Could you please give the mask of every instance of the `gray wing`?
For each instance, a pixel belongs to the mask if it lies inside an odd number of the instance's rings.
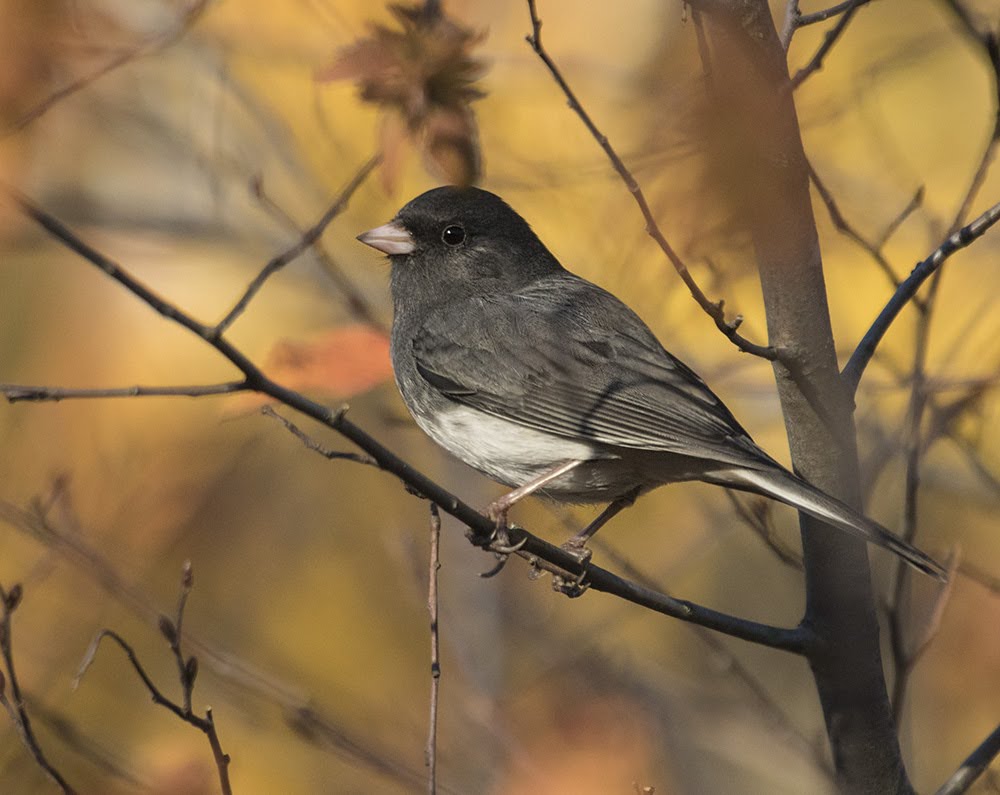
[[[540,280],[513,293],[477,297],[431,314],[413,339],[413,350],[418,372],[435,390],[454,401],[544,432],[614,447],[675,453],[737,465],[757,467],[771,460],[756,446],[729,411],[694,372],[666,351],[639,317],[610,293],[569,273]]]

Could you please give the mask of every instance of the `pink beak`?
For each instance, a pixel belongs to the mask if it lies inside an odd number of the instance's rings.
[[[412,236],[409,231],[398,222],[391,222],[367,231],[356,237],[359,241],[376,249],[388,255],[403,255],[412,253],[416,247]]]

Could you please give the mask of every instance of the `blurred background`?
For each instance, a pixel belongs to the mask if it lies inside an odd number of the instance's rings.
[[[0,583],[25,587],[13,627],[13,655],[42,748],[80,792],[216,793],[219,785],[205,736],[153,703],[118,648],[103,647],[77,690],[70,685],[92,636],[106,626],[127,637],[161,690],[179,699],[176,669],[155,617],[175,609],[183,561],[192,560],[195,580],[183,626],[201,666],[193,706],[212,706],[237,793],[423,792],[430,663],[426,606],[429,508],[384,472],[313,454],[247,396],[84,400],[0,406]],[[205,322],[218,322],[265,262],[294,243],[375,152],[387,155],[312,249],[271,279],[228,336],[275,378],[334,407],[350,401],[350,418],[471,504],[483,507],[502,490],[441,452],[411,424],[391,382],[383,332],[391,320],[386,261],[353,239],[443,177],[414,121],[361,98],[356,84],[380,64],[355,42],[402,25],[386,7],[356,1],[0,0],[0,175],[167,299]],[[779,793],[832,792],[822,718],[804,660],[706,633],[595,592],[569,601],[515,559],[495,579],[480,579],[494,558],[470,547],[458,523],[444,517],[441,579],[442,690],[438,750],[440,792],[453,793]],[[763,447],[789,462],[769,363],[737,352],[696,305],[651,240],[629,195],[524,39],[530,28],[526,3],[450,0],[444,11],[472,34],[462,45],[483,96],[472,103],[485,186],[508,199],[565,265],[631,303],[672,351],[701,373]],[[996,724],[1000,709],[1000,546],[996,541],[1000,494],[998,234],[990,233],[944,266],[927,351],[929,408],[920,435],[919,545],[940,559],[959,546],[964,568],[909,682],[900,735],[917,789],[934,789]],[[945,1],[883,0],[861,8],[821,69],[795,92],[808,157],[857,235],[877,243],[922,187],[922,199],[883,245],[884,258],[901,277],[940,243],[964,198],[991,134],[997,110],[989,62]],[[545,43],[583,102],[642,183],[664,230],[711,298],[722,298],[753,341],[767,339],[750,246],[730,217],[726,177],[704,142],[726,136],[706,112],[694,22],[679,4],[637,0],[624,6],[542,0]],[[0,382],[75,387],[211,383],[237,377],[221,358],[4,206],[0,215]],[[792,626],[804,607],[794,512],[698,485],[679,485],[652,493],[603,532],[594,559],[680,596],[760,621]],[[908,404],[919,317],[911,308],[896,322],[858,392],[859,439],[870,515],[894,529],[902,523]],[[893,289],[874,258],[836,229],[814,192],[838,349],[845,360]],[[55,792],[6,720],[0,724],[0,792]],[[529,500],[513,519],[558,544],[594,514]],[[907,643],[925,637],[936,589],[920,580],[908,593]],[[807,62],[832,22],[799,30],[788,53],[793,71]],[[873,550],[878,592],[891,601],[896,563]],[[998,199],[1000,179],[990,171],[966,221]],[[1000,2],[967,3],[982,31],[997,23]],[[346,441],[282,410],[324,445],[349,451]],[[467,149],[477,140],[466,115],[459,126]],[[1000,791],[987,777],[976,792]]]

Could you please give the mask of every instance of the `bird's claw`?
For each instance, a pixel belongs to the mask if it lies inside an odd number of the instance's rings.
[[[498,525],[495,529],[490,539],[484,548],[493,552],[497,559],[497,563],[488,571],[480,573],[481,578],[491,578],[495,576],[503,569],[511,555],[519,551],[527,542],[528,538],[525,536],[515,543],[511,544],[507,526],[505,521],[502,527]]]
[[[590,587],[590,583],[586,581],[587,572],[585,567],[579,574],[574,577],[568,578],[553,574],[552,583],[553,590],[563,594],[570,598],[577,598],[587,591]]]
[[[585,541],[573,538],[561,545],[561,549],[570,555],[582,569],[575,577],[564,577],[560,575],[553,575],[553,589],[571,598],[577,598],[589,589],[590,585],[586,580],[588,563],[592,557],[592,551],[584,545]]]

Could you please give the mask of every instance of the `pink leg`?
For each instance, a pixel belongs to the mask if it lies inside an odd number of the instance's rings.
[[[489,505],[487,509],[488,516],[496,523],[498,534],[505,534],[507,526],[507,513],[513,505],[523,498],[539,490],[549,483],[583,463],[583,460],[571,460],[556,467],[537,478],[515,489],[499,498]]]

